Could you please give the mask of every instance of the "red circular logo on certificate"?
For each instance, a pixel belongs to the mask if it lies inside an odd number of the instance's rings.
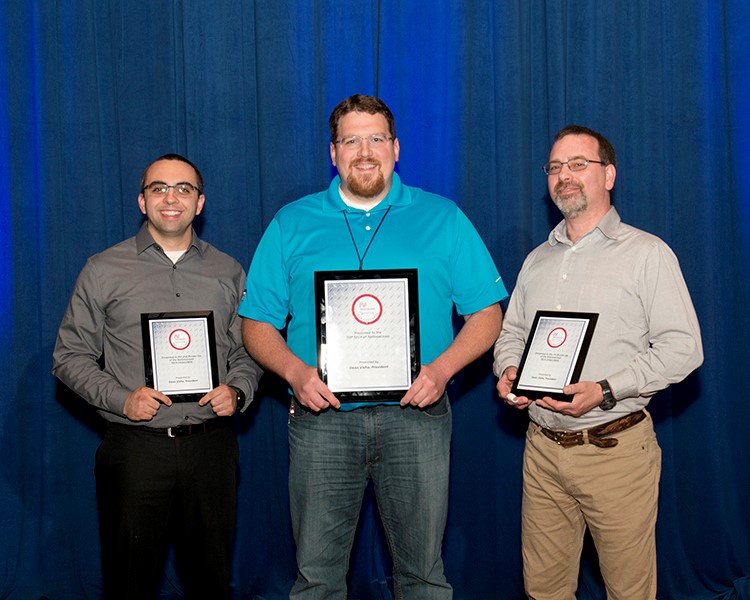
[[[371,294],[362,294],[353,301],[352,306],[352,313],[356,321],[362,324],[369,325],[379,320],[382,315],[383,309],[382,304],[378,298]]]
[[[186,330],[182,329],[174,329],[169,335],[169,342],[172,347],[177,350],[184,350],[189,347],[191,342],[191,338],[189,334]]]
[[[557,348],[564,344],[567,338],[567,331],[561,327],[557,327],[549,332],[547,339],[547,342],[549,346],[553,348]]]

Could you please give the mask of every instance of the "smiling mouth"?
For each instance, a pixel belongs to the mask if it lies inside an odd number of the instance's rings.
[[[578,186],[560,186],[556,188],[556,192],[558,196],[569,196],[576,193],[580,192],[581,188]]]
[[[371,170],[379,168],[380,163],[376,161],[371,161],[357,161],[351,164],[352,169],[367,170]]]

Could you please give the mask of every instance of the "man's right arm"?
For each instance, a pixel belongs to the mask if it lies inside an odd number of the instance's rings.
[[[522,280],[524,270],[522,266],[514,291],[511,296],[500,336],[495,343],[493,351],[494,359],[493,370],[498,379],[496,388],[501,399],[514,408],[525,409],[532,403],[527,397],[513,396],[510,391],[517,376],[517,368],[524,349],[528,332],[524,319],[524,304]]]
[[[128,418],[133,421],[151,420],[161,404],[171,405],[171,401],[167,396],[153,389],[143,386],[135,390],[127,390],[110,374],[102,370],[99,361],[103,351],[102,342],[106,315],[96,291],[99,287],[94,266],[89,261],[80,274],[59,330],[53,356],[53,374],[78,395],[95,407]]]
[[[80,273],[59,330],[53,356],[53,374],[78,395],[97,408],[122,415],[129,390],[124,389],[111,375],[103,371],[99,363],[103,350],[103,332],[106,315],[97,294],[99,288],[94,265],[89,261]]]
[[[242,325],[243,340],[246,348],[252,357],[265,368],[273,372],[286,380],[298,402],[315,413],[330,406],[340,408],[340,403],[318,375],[317,369],[306,364],[292,352],[280,332],[272,324],[244,317]]]

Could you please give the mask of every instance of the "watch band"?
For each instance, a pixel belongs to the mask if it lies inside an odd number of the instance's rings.
[[[617,401],[614,396],[612,392],[611,387],[606,379],[597,382],[600,386],[602,390],[603,399],[599,406],[603,410],[611,410],[616,405]]]
[[[237,396],[237,410],[241,410],[245,405],[246,399],[244,392],[238,387],[233,385],[229,385],[236,392]]]

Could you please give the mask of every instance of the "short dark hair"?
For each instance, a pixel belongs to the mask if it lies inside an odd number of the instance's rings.
[[[382,114],[388,123],[389,133],[391,137],[396,138],[395,120],[393,114],[385,103],[379,97],[356,94],[347,98],[338,104],[333,110],[329,118],[329,128],[331,136],[331,142],[336,142],[338,137],[338,129],[339,123],[342,117],[351,112],[364,112],[372,115],[377,114]]]
[[[598,155],[601,161],[605,164],[611,164],[616,166],[616,158],[615,151],[610,141],[602,134],[584,126],[578,125],[569,125],[558,131],[554,138],[554,143],[569,135],[587,135],[596,139],[599,145]]]
[[[188,164],[195,171],[199,193],[202,193],[204,188],[204,183],[202,174],[195,164],[186,158],[176,153],[170,153],[159,157],[147,165],[143,171],[141,177],[140,190],[142,191],[146,185],[146,179],[149,169],[157,162],[163,160],[170,160],[179,161]]]

